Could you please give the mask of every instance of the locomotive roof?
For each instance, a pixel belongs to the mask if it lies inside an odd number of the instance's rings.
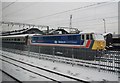
[[[32,35],[35,36],[60,36],[71,35],[81,35],[79,34],[61,34],[49,35],[41,35],[37,34],[39,35]]]
[[[80,32],[80,34],[94,34],[94,32]]]

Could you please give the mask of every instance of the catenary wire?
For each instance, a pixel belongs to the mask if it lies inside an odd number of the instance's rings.
[[[83,22],[85,22],[97,20],[101,20],[102,18],[93,19],[85,20],[77,20],[77,19],[82,19],[80,18],[75,18],[75,19],[73,19],[78,21],[74,21],[71,23]],[[69,23],[68,20],[63,20],[65,19],[58,21],[56,22],[60,22],[60,21],[64,23],[59,23],[61,24],[65,24]],[[117,16],[112,16],[110,17],[104,17],[104,20],[105,19],[114,18],[119,17]],[[52,22],[45,23],[47,24],[52,23],[57,21],[54,21]],[[82,18],[85,19],[85,18],[86,17]],[[64,21],[65,22],[63,22],[63,21]],[[67,21],[67,22],[66,23],[66,21]]]
[[[20,12],[25,9],[29,7],[31,7],[32,4],[35,5],[34,3],[31,3],[25,7],[23,7],[19,9],[16,11],[10,13],[2,17],[4,17],[4,18],[9,16],[12,15],[16,14],[16,13]]]
[[[57,15],[60,14],[66,13],[67,12],[74,11],[82,9],[85,9],[91,7],[97,6],[101,4],[107,3],[109,2],[102,2],[100,3],[101,2],[98,3],[89,5],[77,8],[73,9],[60,12],[59,12],[52,14],[47,15],[35,18],[27,19],[28,20],[23,20],[23,22],[29,21],[33,21],[38,20],[42,18],[44,18]],[[110,4],[111,4],[111,3],[110,2]]]
[[[16,0],[13,2],[12,2],[6,6],[2,8],[2,11],[9,7],[18,1]]]
[[[24,20],[22,21],[29,21],[30,19],[30,21],[39,19],[48,17],[56,15],[61,14],[72,11],[74,11],[86,8],[91,7],[93,6],[103,4],[108,2],[100,2],[102,3],[98,3],[85,6],[73,9],[60,12],[59,12],[52,14],[47,15],[35,18]]]

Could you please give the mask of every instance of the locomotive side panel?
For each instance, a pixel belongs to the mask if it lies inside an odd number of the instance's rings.
[[[84,44],[80,40],[80,35],[51,35],[49,36],[34,36],[30,39],[33,39],[31,40],[31,44],[34,45],[48,46],[57,46],[70,47],[80,47],[80,44]]]

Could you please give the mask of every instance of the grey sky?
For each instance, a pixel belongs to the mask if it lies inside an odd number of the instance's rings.
[[[91,4],[95,4],[98,2],[16,2],[9,6],[7,6],[13,2],[3,2],[2,9],[3,7],[2,14],[3,15],[2,17],[3,21],[8,21],[26,23],[30,23],[34,24],[47,25],[51,27],[49,28],[56,28],[60,26],[69,26],[69,18],[72,13],[73,18],[72,21],[72,26],[77,28],[80,30],[86,31],[86,30],[90,31],[94,31],[102,33],[104,32],[104,26],[103,19],[105,19],[106,23],[107,32],[113,32],[118,33],[118,3],[116,2],[110,2],[85,8],[82,8],[78,10],[72,11],[71,11],[64,13],[53,15],[52,14],[60,12],[77,8],[84,7]],[[13,27],[3,26],[3,30],[19,29],[19,27],[15,26]],[[52,16],[47,16],[50,15]]]

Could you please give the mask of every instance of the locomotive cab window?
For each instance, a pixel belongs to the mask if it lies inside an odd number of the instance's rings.
[[[89,34],[86,34],[86,40],[87,40],[91,39],[89,38]]]
[[[84,35],[82,33],[81,37],[81,40],[84,40]]]
[[[93,34],[90,34],[90,39],[93,40]]]
[[[96,34],[94,35],[96,40],[104,40],[104,38],[102,34]]]
[[[93,40],[93,35],[91,34],[86,34],[86,40]]]

